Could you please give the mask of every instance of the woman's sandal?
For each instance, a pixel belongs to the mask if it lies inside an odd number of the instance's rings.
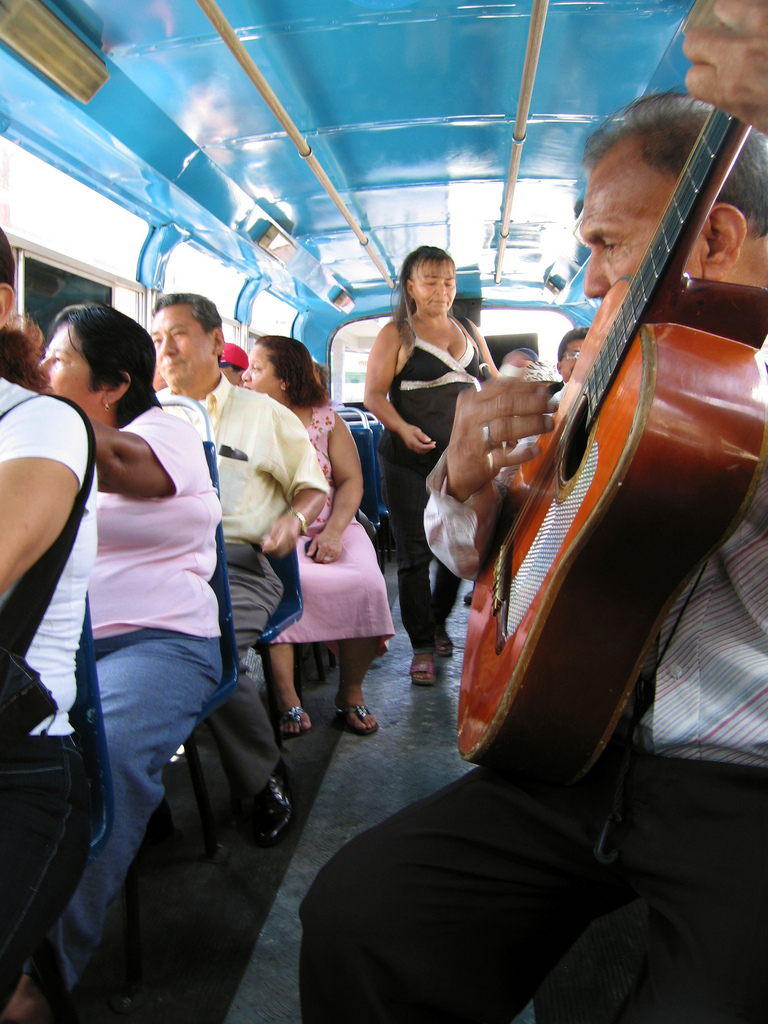
[[[431,654],[422,654],[420,655],[415,655],[411,663],[410,672],[412,683],[416,685],[433,685],[436,681],[436,675],[433,658]]]
[[[307,714],[301,706],[297,705],[280,714],[279,724],[281,735],[286,739],[295,737],[303,734],[311,729],[311,723],[308,727],[303,727],[301,721],[301,715]],[[283,728],[290,721],[296,722],[299,727],[298,731],[290,731]]]
[[[453,656],[454,646],[443,625],[436,628],[434,637],[435,649],[435,653],[441,657],[449,657]]]
[[[372,728],[363,730],[356,728],[349,723],[347,716],[350,714],[355,715],[362,723],[370,714],[369,709],[364,705],[351,705],[344,708],[336,707],[337,716],[342,716],[342,721],[345,728],[354,734],[360,736],[368,736],[373,734],[378,730],[379,726],[377,722]]]

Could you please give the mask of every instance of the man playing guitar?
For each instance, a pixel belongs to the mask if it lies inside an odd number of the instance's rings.
[[[584,777],[569,787],[483,767],[349,842],[320,873],[303,905],[302,1002],[304,1023],[376,1021],[401,1024],[461,1022],[508,1024],[591,921],[642,895],[649,907],[649,943],[644,969],[616,1019],[621,1024],[763,1024],[768,1018],[768,959],[766,829],[768,822],[768,477],[761,472],[756,494],[740,524],[669,610],[651,660],[656,696],[635,728],[631,745],[610,744]],[[509,474],[535,454],[535,446],[516,443],[553,428],[546,386],[495,380],[459,403],[450,446],[432,478],[433,500],[442,505],[429,522],[441,559],[450,554],[461,575],[474,576],[483,560],[499,510],[499,471]],[[647,100],[615,119],[586,150],[589,175],[581,233],[593,253],[585,277],[585,293],[602,299],[620,278],[635,271],[676,183],[678,169],[668,169],[638,143],[650,124],[682,147],[680,167],[691,147],[682,140],[703,118],[685,97]],[[767,141],[754,133],[691,250],[687,272],[700,280],[768,287]],[[696,62],[688,84],[743,113],[768,128],[768,94],[741,106],[745,83],[763,75],[723,55],[738,42],[740,18],[768,51],[768,6],[755,0],[720,0],[713,9],[727,27],[692,32],[688,53]],[[347,890],[365,893],[364,912],[339,896]],[[472,540],[457,547],[457,520]],[[714,69],[725,69],[730,79],[713,86]]]

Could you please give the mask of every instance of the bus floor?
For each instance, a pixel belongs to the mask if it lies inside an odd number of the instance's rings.
[[[317,681],[310,651],[304,662],[304,703],[313,721],[312,731],[285,744],[285,759],[292,774],[296,811],[289,835],[276,847],[260,850],[249,841],[247,816],[234,820],[229,810],[226,784],[208,731],[203,729],[198,743],[219,826],[219,850],[212,860],[204,860],[198,814],[183,757],[168,766],[164,779],[175,825],[175,834],[142,853],[139,874],[144,982],[127,1018],[134,1024],[300,1024],[297,972],[300,937],[298,905],[319,868],[349,837],[449,782],[470,768],[456,754],[455,728],[463,646],[468,614],[462,591],[447,628],[457,648],[452,659],[437,659],[438,681],[434,687],[413,687],[409,679],[410,648],[399,619],[394,563],[387,564],[385,573],[397,632],[387,653],[372,665],[365,686],[366,700],[381,725],[376,735],[362,740],[337,727],[332,708],[338,669],[329,670],[326,683]],[[593,927],[550,977],[516,1024],[607,1024],[636,974],[644,922],[642,910],[634,906]],[[119,1006],[124,975],[121,907],[110,908],[103,942],[74,993],[81,1024],[108,1024],[119,1019],[108,1003]]]

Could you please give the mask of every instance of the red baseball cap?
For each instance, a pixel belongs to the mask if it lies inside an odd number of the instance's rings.
[[[249,364],[247,353],[238,345],[231,343],[226,343],[219,360],[219,366],[227,365],[239,370],[243,371],[247,369]]]

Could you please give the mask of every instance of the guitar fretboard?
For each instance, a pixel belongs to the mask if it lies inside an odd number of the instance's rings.
[[[741,124],[729,115],[715,108],[709,116],[681,174],[672,197],[638,270],[631,280],[628,292],[610,329],[587,380],[586,387],[590,424],[596,415],[628,345],[635,335],[669,265],[671,257],[682,236],[688,218],[718,165],[718,159],[735,132],[742,130]]]

